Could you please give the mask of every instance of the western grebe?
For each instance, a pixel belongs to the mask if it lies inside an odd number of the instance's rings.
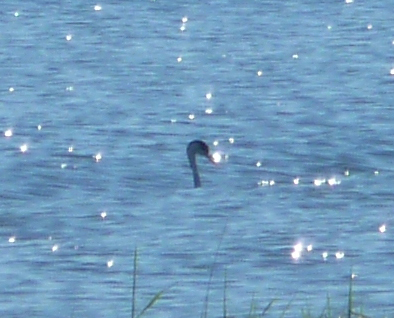
[[[196,156],[196,155],[200,155],[205,157],[209,159],[210,161],[214,163],[214,161],[211,155],[209,150],[209,146],[204,142],[200,140],[194,140],[189,143],[187,147],[187,154],[191,168],[193,173],[194,187],[196,188],[201,187],[201,183],[197,165]]]

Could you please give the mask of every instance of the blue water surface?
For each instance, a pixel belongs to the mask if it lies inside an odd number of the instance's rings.
[[[160,291],[164,291],[160,300],[144,314],[148,317],[246,317],[250,312],[259,314],[272,303],[265,317],[301,317],[304,310],[317,317],[328,307],[335,317],[347,313],[349,286],[353,285],[353,309],[372,317],[394,317],[393,207],[394,65],[394,22],[391,1],[224,1],[105,1],[97,4],[84,1],[1,1],[0,66],[0,148],[1,152],[0,191],[0,317],[131,317],[134,253],[137,248],[136,314]],[[194,190],[185,150],[189,140],[202,139],[224,158],[216,166],[199,157],[198,161],[203,187]]]

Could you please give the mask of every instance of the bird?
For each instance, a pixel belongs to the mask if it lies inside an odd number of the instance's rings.
[[[194,187],[197,188],[201,187],[201,183],[198,169],[196,159],[196,155],[200,155],[205,157],[209,159],[211,163],[215,163],[211,154],[210,153],[209,146],[204,142],[200,140],[193,140],[188,144],[187,149],[187,154],[190,165],[191,168],[193,173]]]

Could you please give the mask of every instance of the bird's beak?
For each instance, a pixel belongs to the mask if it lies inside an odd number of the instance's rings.
[[[215,165],[218,163],[214,160],[214,159],[213,155],[209,154],[208,157],[209,161]]]

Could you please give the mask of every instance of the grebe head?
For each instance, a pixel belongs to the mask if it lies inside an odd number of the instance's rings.
[[[196,155],[200,155],[205,157],[209,159],[212,163],[215,163],[214,159],[210,153],[209,146],[204,142],[200,140],[195,140],[191,142],[190,142],[187,147],[187,154],[189,161],[193,174],[194,186],[197,188],[201,186],[201,183],[196,160]]]
[[[212,161],[212,155],[211,157],[209,146],[204,142],[200,140],[194,140],[188,144],[187,151],[188,155],[200,155],[206,157]]]

